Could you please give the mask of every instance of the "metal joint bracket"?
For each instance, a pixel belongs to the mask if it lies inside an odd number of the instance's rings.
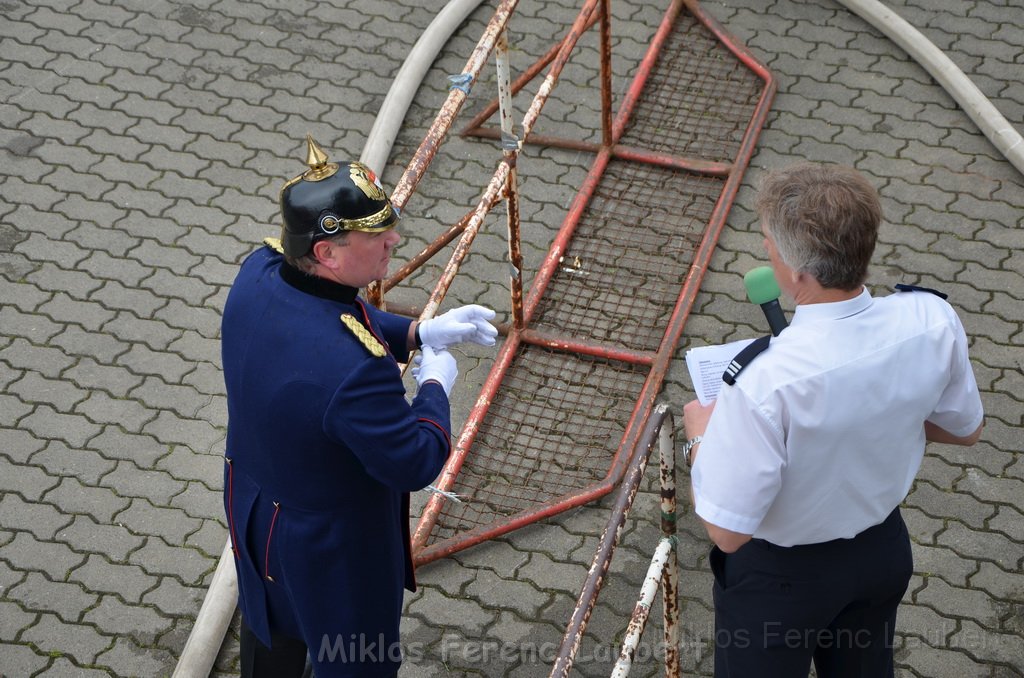
[[[464,92],[468,97],[473,81],[473,77],[472,73],[463,73],[459,74],[446,76],[449,82],[449,90],[458,89]]]

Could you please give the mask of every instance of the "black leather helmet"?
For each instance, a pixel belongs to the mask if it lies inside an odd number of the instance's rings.
[[[398,220],[399,216],[372,170],[361,162],[337,163],[329,162],[326,154],[311,137],[307,135],[307,163],[309,170],[287,182],[281,190],[279,199],[283,221],[281,243],[286,255],[295,258],[308,254],[317,240],[335,235],[343,231],[381,232],[392,228]]]

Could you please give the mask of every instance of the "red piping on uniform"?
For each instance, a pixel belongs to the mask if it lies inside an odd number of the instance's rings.
[[[382,339],[374,330],[365,307],[360,300],[356,299],[355,302],[359,307],[362,312],[365,321],[364,323],[369,331],[387,351],[390,355],[391,353],[390,348],[387,342]]]
[[[425,418],[418,418],[418,421],[425,422],[433,425],[439,429],[445,436],[446,440],[447,440],[449,453],[451,452],[451,446],[450,433],[445,430],[440,424],[432,420]]]
[[[268,533],[265,552],[265,576],[269,579],[271,579],[269,573],[269,552],[272,536],[278,515],[280,511],[280,505],[278,502],[274,502],[275,509]]]
[[[233,553],[237,559],[239,555],[235,533],[233,509],[233,466],[230,458],[224,457],[228,466],[228,515],[230,535]]]

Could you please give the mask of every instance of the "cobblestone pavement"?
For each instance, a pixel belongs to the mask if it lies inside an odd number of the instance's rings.
[[[219,496],[226,413],[219,363],[219,313],[238,263],[277,223],[275,200],[282,180],[301,169],[301,137],[309,131],[336,156],[356,157],[402,59],[441,2],[346,0],[204,0],[0,0],[0,195],[0,672],[5,676],[167,676],[173,671],[227,536]],[[764,332],[760,312],[745,302],[740,275],[763,260],[750,189],[762,169],[802,158],[855,164],[880,187],[887,215],[870,282],[878,291],[900,280],[945,289],[964,320],[988,415],[982,443],[970,449],[932,445],[904,510],[914,541],[916,572],[901,610],[897,654],[900,676],[1024,676],[1024,459],[1021,455],[1024,268],[1024,180],[921,68],[866,23],[830,0],[717,0],[705,6],[778,75],[779,93],[680,345],[728,340]],[[604,500],[420,568],[421,590],[408,597],[403,628],[409,658],[402,676],[542,676],[562,633],[609,510]],[[1024,128],[1024,42],[1019,0],[895,0],[891,5],[946,51],[1019,130]],[[637,501],[576,666],[582,675],[607,675],[657,537],[656,495],[649,482]],[[402,260],[467,210],[498,162],[491,142],[454,139],[446,144],[407,211]],[[588,154],[529,147],[521,160],[526,266],[534,271],[589,165]],[[680,546],[686,675],[710,675],[712,621],[706,540],[688,510]],[[392,187],[446,93],[445,75],[460,72],[491,11],[485,6],[462,27],[432,69],[407,118],[383,181]],[[537,130],[593,139],[597,92],[595,34],[589,34]],[[499,218],[480,238],[450,299],[506,308],[503,225]],[[513,68],[521,70],[564,32],[576,3],[523,0],[513,23]],[[621,93],[667,3],[614,2],[615,92]],[[489,366],[486,351],[465,354],[457,410],[463,413]],[[678,406],[691,396],[680,358],[670,372],[664,398]],[[657,629],[647,633],[635,675],[656,676]],[[237,675],[237,635],[233,625],[213,673]],[[423,303],[416,286],[437,279],[436,263],[394,293],[395,300]],[[467,108],[475,112],[495,91],[482,81]]]

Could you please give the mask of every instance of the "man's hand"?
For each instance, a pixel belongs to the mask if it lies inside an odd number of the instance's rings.
[[[428,381],[436,381],[449,396],[458,373],[456,359],[447,350],[441,349],[437,350],[425,344],[420,352],[413,358],[417,366],[412,369],[412,374],[420,388]]]
[[[683,409],[684,428],[687,439],[693,438],[697,436],[703,436],[707,427],[715,406],[715,400],[708,405],[701,405],[699,401],[695,399],[686,404]]]
[[[437,317],[420,322],[418,326],[419,337],[424,347],[430,346],[436,349],[443,349],[458,343],[469,342],[492,347],[496,342],[498,331],[489,321],[495,317],[495,311],[480,305],[467,305],[449,311]]]

